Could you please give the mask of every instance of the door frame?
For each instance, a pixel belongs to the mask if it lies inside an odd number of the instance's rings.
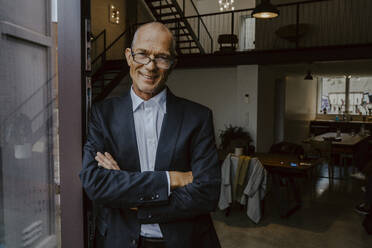
[[[58,0],[58,90],[59,98],[58,102],[59,108],[59,137],[60,171],[61,199],[61,247],[84,247],[84,226],[83,193],[81,183],[78,176],[81,169],[82,161],[82,137],[83,132],[82,127],[82,92],[83,86],[82,82],[81,39],[81,1],[69,0]]]

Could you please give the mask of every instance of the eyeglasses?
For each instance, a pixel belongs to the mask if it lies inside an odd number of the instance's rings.
[[[133,51],[131,48],[131,54],[132,56],[134,61],[140,64],[146,65],[150,63],[152,60],[156,65],[157,67],[161,69],[169,69],[172,65],[174,62],[174,60],[172,58],[159,56],[160,57],[156,57],[153,59],[149,57],[149,56],[144,53],[141,52],[137,53],[133,53]]]

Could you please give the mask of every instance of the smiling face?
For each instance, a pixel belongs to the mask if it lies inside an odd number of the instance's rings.
[[[171,69],[162,69],[157,67],[154,61],[152,61],[146,65],[135,62],[131,53],[131,49],[127,48],[125,52],[127,62],[130,68],[130,75],[132,79],[134,92],[140,97],[146,101],[164,89],[167,78],[170,73]],[[141,27],[138,31],[133,45],[132,46],[132,51],[134,54],[139,53],[147,55],[152,59],[156,57],[171,57],[172,41],[172,34],[161,24],[157,23],[153,23]]]

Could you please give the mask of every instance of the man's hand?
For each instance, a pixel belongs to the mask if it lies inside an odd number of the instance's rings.
[[[171,189],[175,189],[176,188],[185,186],[188,184],[192,183],[193,179],[192,173],[191,171],[187,172],[169,171],[170,185]]]
[[[107,169],[116,170],[120,170],[120,169],[117,163],[111,155],[107,152],[104,153],[106,154],[103,154],[99,152],[97,152],[95,159],[98,163],[98,166],[100,166]],[[138,208],[136,207],[132,207],[134,208],[130,208],[131,210],[138,211]]]
[[[107,152],[105,152],[105,154],[100,153],[102,152],[97,152],[95,159],[98,163],[98,166],[100,166],[106,169],[116,170],[120,170],[120,169],[117,163],[111,155]]]

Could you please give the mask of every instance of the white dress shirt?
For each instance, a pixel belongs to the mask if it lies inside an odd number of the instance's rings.
[[[163,90],[155,96],[146,101],[136,95],[132,87],[131,91],[131,95],[136,136],[137,143],[140,162],[141,172],[146,171],[154,171],[156,154],[158,142],[160,135],[163,119],[166,112],[166,89]],[[160,229],[159,224],[141,224],[141,236],[157,238],[163,237]],[[168,194],[170,191],[170,184],[169,173],[166,171],[168,182]]]

